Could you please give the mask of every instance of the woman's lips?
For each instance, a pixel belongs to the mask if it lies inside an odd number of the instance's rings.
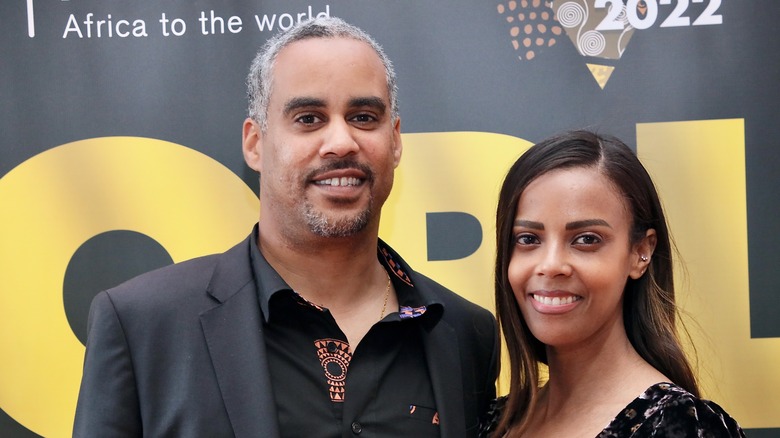
[[[531,303],[534,308],[541,313],[550,313],[554,314],[567,312],[577,306],[582,299],[582,297],[578,295],[566,292],[558,291],[552,292],[534,292],[530,293]]]

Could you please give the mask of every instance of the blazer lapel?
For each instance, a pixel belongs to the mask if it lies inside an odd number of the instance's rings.
[[[262,322],[255,284],[252,278],[247,242],[236,246],[225,254],[216,269],[208,292],[221,304],[201,314],[201,324],[226,409],[236,437],[279,437],[279,429],[262,331]]]
[[[445,320],[441,319],[430,327],[423,328],[422,333],[426,357],[440,421],[441,436],[451,438],[465,437],[463,390],[461,364],[459,348],[455,331]]]

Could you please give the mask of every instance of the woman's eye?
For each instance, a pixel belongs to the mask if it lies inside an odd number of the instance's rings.
[[[538,244],[539,242],[538,238],[536,236],[529,234],[523,234],[516,236],[515,242],[519,245],[529,245]]]
[[[574,240],[574,244],[585,245],[592,245],[597,244],[601,242],[601,240],[598,236],[589,234],[579,236]]]

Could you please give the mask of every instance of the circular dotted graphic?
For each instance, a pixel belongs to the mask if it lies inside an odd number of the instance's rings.
[[[497,5],[497,12],[504,17],[509,25],[509,33],[513,48],[520,53],[519,60],[533,60],[541,49],[555,45],[558,37],[563,34],[563,29],[556,20],[548,2],[544,2],[540,0],[505,1]]]

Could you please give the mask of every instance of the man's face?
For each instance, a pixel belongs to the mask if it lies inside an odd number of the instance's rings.
[[[279,53],[273,71],[266,132],[259,132],[259,127],[250,121],[244,123],[244,152],[249,166],[261,172],[261,225],[275,229],[291,240],[304,239],[307,232],[324,237],[338,237],[354,235],[366,229],[378,230],[380,211],[391,190],[394,168],[398,165],[401,154],[400,123],[391,121],[391,111],[384,66],[378,56],[368,44],[347,38],[306,39],[290,44]]]

